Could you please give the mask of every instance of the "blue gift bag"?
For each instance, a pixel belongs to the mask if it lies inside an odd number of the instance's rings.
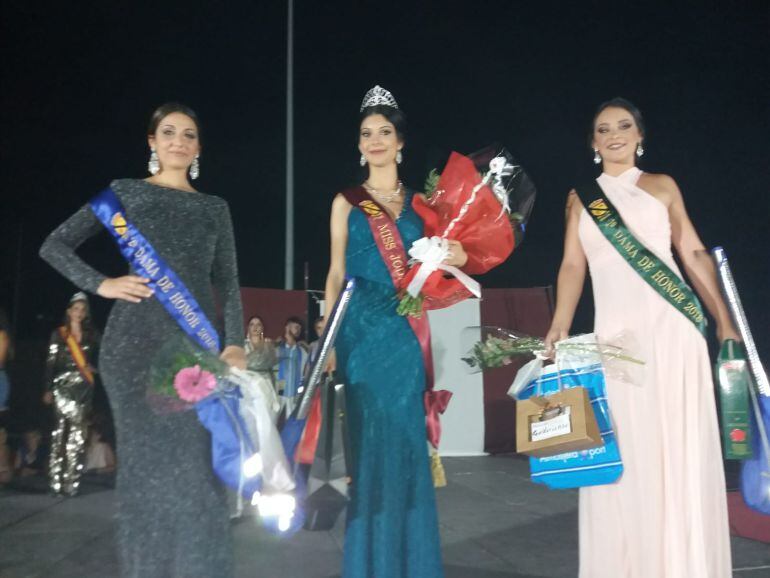
[[[216,474],[225,485],[234,490],[239,491],[249,500],[257,490],[261,489],[262,481],[260,476],[246,478],[242,476],[243,462],[253,454],[254,447],[239,412],[240,395],[237,389],[231,392],[213,394],[195,404],[195,408],[200,422],[211,434],[212,465]]]
[[[517,394],[517,399],[526,399],[535,395],[546,395],[557,392],[560,388],[584,387],[588,392],[597,421],[604,445],[600,447],[570,452],[544,457],[530,457],[531,478],[533,482],[544,484],[552,489],[563,489],[608,484],[616,481],[623,473],[623,466],[619,450],[611,422],[607,399],[604,372],[601,363],[594,363],[580,367],[562,368],[557,371],[555,366],[546,367],[538,378],[533,380]]]
[[[754,400],[754,411],[751,415],[751,425],[753,452],[753,456],[743,461],[741,476],[741,492],[746,504],[753,509],[763,514],[770,515],[770,453],[768,446],[767,436],[770,431],[770,397],[757,394]],[[759,427],[758,420],[762,420],[763,427]]]

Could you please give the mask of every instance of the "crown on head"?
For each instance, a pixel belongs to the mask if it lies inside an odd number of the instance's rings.
[[[379,105],[383,105],[392,107],[398,109],[398,105],[392,94],[387,90],[378,85],[377,85],[366,93],[362,102],[361,107],[359,112],[362,112],[366,108]]]
[[[76,292],[71,298],[69,302],[70,305],[78,301],[83,301],[87,303],[88,303],[88,298],[86,293],[82,292]]]

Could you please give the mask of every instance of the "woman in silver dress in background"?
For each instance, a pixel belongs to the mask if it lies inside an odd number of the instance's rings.
[[[72,497],[77,493],[84,464],[88,425],[94,392],[94,361],[97,355],[100,337],[91,324],[89,303],[85,293],[77,292],[69,301],[63,325],[52,332],[47,355],[44,403],[54,405],[55,425],[52,433],[48,475],[51,492]]]

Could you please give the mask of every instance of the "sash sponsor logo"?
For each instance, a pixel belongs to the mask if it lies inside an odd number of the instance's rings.
[[[113,216],[111,220],[111,224],[118,235],[123,236],[127,233],[127,223],[121,212],[116,212]]]
[[[591,213],[601,220],[606,219],[610,214],[607,206],[605,202],[601,199],[593,200],[589,205],[589,209]]]
[[[379,217],[382,212],[377,204],[370,200],[364,200],[359,203],[359,205],[364,212],[369,216],[374,217]]]

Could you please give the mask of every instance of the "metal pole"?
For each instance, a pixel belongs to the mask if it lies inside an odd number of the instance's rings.
[[[294,15],[294,0],[288,0],[287,36],[286,105],[286,222],[285,226],[286,234],[285,242],[286,246],[285,259],[285,289],[289,290],[293,289],[294,283],[293,275],[294,263],[294,166],[293,117],[293,35]]]

